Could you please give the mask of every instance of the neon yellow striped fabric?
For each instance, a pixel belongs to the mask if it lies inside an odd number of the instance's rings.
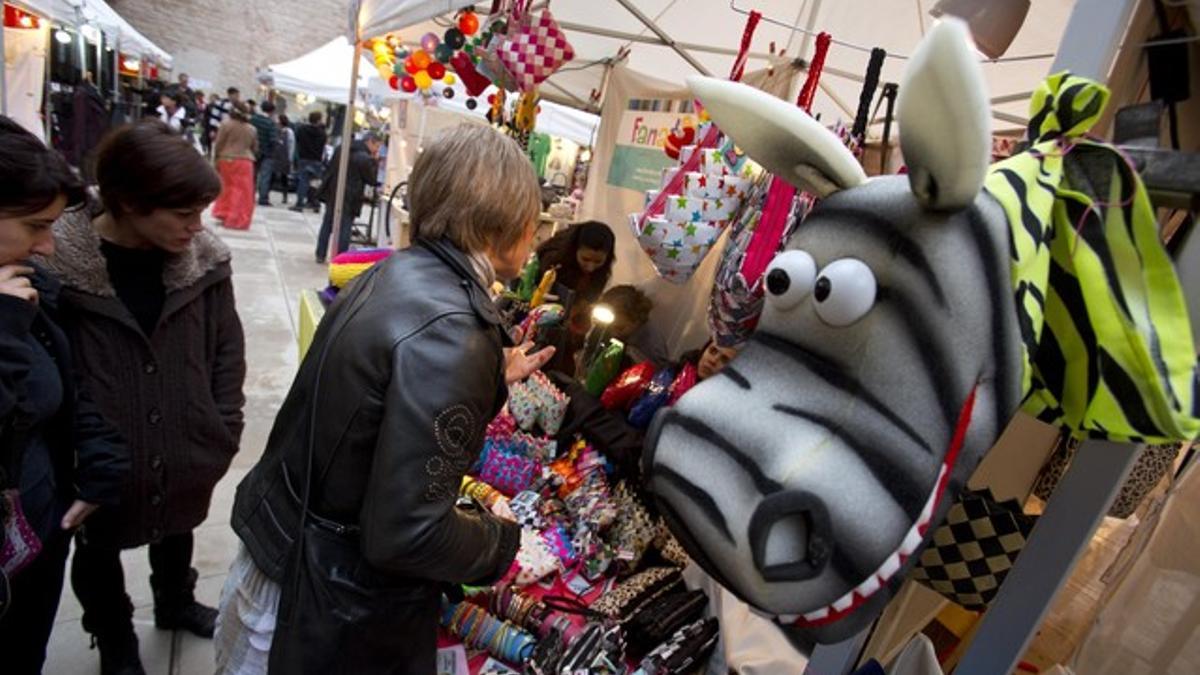
[[[1194,341],[1182,290],[1161,240],[1152,206],[1139,176],[1112,146],[1082,137],[1098,120],[1110,95],[1106,88],[1090,80],[1062,73],[1049,77],[1032,97],[1029,149],[993,166],[986,183],[988,192],[1002,204],[1011,225],[1012,276],[1025,352],[1025,410],[1043,420],[1069,430],[1076,436],[1127,442],[1165,442],[1194,439],[1200,431]]]

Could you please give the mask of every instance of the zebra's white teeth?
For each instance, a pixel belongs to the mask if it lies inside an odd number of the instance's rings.
[[[843,596],[833,603],[832,607],[834,611],[841,612],[849,608],[853,604],[854,598],[854,594],[853,591]]]
[[[898,551],[903,555],[909,556],[921,545],[922,537],[916,524],[907,533]]]
[[[878,576],[884,581],[888,580],[900,569],[901,565],[898,551],[890,555],[879,569]]]
[[[818,610],[803,615],[804,619],[811,622],[819,621],[825,619],[830,614],[830,607],[825,607]]]
[[[782,624],[787,625],[796,623],[801,618],[800,615],[779,615],[778,619]]]
[[[877,575],[872,575],[854,590],[864,598],[868,598],[878,591],[882,584],[881,583]]]

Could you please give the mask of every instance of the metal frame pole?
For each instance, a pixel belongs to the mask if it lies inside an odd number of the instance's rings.
[[[345,205],[344,191],[347,180],[353,135],[358,85],[359,68],[363,52],[363,40],[356,36],[348,103],[342,131],[342,142],[340,151],[336,192],[333,207],[333,222],[329,248],[326,252],[329,260],[333,259],[337,252],[342,224],[342,216]]]
[[[7,65],[6,60],[0,71],[0,115],[7,116],[8,112],[7,103]],[[5,32],[7,28],[0,25],[0,59],[5,53]],[[1,8],[3,3],[0,3]]]
[[[712,76],[711,72],[682,47],[662,29],[658,26],[656,22],[635,6],[631,0],[616,0],[620,4],[660,39],[662,43],[669,47],[701,74],[707,76]]]

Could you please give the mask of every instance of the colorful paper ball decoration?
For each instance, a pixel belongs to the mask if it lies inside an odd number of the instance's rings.
[[[478,104],[477,100],[474,98],[469,98],[466,103],[467,108],[470,110],[474,110],[477,108]]]
[[[437,62],[433,62],[428,66],[427,71],[433,80],[440,80],[444,78],[446,74],[446,69],[444,65]]]
[[[478,17],[474,12],[467,11],[460,16],[458,25],[461,32],[465,35],[469,36],[473,35],[479,30],[480,24]]]
[[[463,32],[456,28],[450,28],[445,33],[443,39],[444,44],[445,44],[456,50],[462,48],[466,41]]]
[[[392,70],[395,75],[403,77],[406,74],[405,65],[403,62],[398,61],[393,66]]]
[[[443,91],[443,96],[448,99],[454,98],[455,92],[452,87],[445,87]]]
[[[442,79],[445,84],[450,85],[454,85],[457,81],[457,77],[452,73],[446,73]]]
[[[418,50],[413,54],[411,58],[417,70],[424,70],[429,67],[429,66],[432,61],[428,52],[423,50]]]
[[[404,68],[405,72],[410,74],[414,74],[422,69],[416,65],[415,59],[415,55],[410,57],[405,61]]]
[[[400,85],[403,91],[407,93],[414,93],[418,88],[414,78],[411,76],[406,76],[400,81]]]
[[[423,49],[427,52],[433,52],[441,42],[439,38],[435,33],[431,32],[425,34],[421,39],[420,43]]]
[[[398,90],[400,86],[400,78],[396,75],[392,75],[388,81],[390,87],[394,90]]]
[[[422,90],[428,90],[432,85],[433,79],[427,71],[422,70],[413,75],[414,80],[418,88]]]
[[[450,47],[448,44],[441,44],[436,49],[434,53],[436,60],[441,63],[447,63],[452,59],[455,49]]]

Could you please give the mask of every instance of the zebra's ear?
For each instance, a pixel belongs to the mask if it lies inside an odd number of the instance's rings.
[[[839,138],[799,108],[752,87],[738,83],[697,76],[688,78],[688,85],[716,123],[746,154],[772,173],[801,188],[823,197],[833,192],[859,185],[867,180],[865,172]]]
[[[900,89],[896,112],[901,134],[900,142],[913,192],[922,205],[931,210],[959,210],[971,204],[981,189],[990,160],[991,136],[989,102],[978,57],[973,51],[967,26],[958,19],[946,18],[936,25],[923,40],[911,58]]]

